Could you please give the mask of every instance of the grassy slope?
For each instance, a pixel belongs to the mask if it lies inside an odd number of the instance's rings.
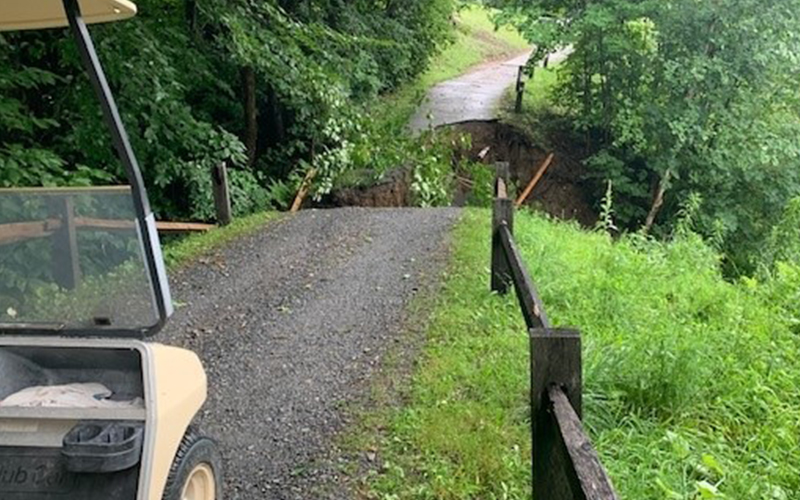
[[[534,76],[526,82],[525,92],[523,100],[523,112],[518,114],[513,111],[516,97],[515,89],[509,89],[504,98],[504,102],[501,108],[501,120],[518,127],[525,131],[540,144],[546,143],[546,136],[544,132],[547,128],[549,116],[553,112],[558,113],[558,109],[554,108],[551,95],[558,82],[558,63],[545,68],[537,67]]]
[[[530,45],[515,31],[507,27],[496,31],[490,17],[492,12],[475,6],[470,6],[460,11],[456,18],[457,24],[454,42],[447,47],[431,61],[429,70],[415,82],[404,87],[393,94],[383,97],[372,111],[372,115],[385,122],[402,128],[408,122],[426,91],[436,84],[463,74],[472,67],[488,61],[509,58],[526,50]]]
[[[603,234],[588,234],[569,224],[552,222],[536,215],[520,214],[516,224],[517,238],[554,324],[578,326],[584,332],[585,421],[622,498],[633,499],[800,499],[800,438],[796,429],[800,416],[800,341],[779,305],[799,298],[800,271],[790,286],[774,287],[770,299],[765,284],[730,284],[719,278],[714,255],[690,235],[665,245],[632,238],[613,243]],[[362,438],[361,446],[378,448],[382,466],[373,473],[368,485],[375,498],[427,498],[456,499],[529,498],[528,346],[515,298],[494,296],[487,291],[490,212],[472,209],[456,231],[455,258],[442,295],[436,299],[425,350],[405,399],[406,407],[373,412],[369,426],[384,430]]]

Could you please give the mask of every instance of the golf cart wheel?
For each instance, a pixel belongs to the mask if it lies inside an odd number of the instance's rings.
[[[221,460],[216,442],[207,437],[199,435],[195,430],[190,428],[187,432],[180,446],[172,466],[164,495],[164,500],[222,500],[222,473]]]

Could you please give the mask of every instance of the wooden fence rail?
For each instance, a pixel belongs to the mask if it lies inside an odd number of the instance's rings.
[[[525,82],[524,78],[526,65],[521,65],[523,66],[519,66],[515,90],[516,90],[515,113],[521,113],[523,109],[523,104],[525,88]]]
[[[531,407],[533,449],[533,499],[538,500],[618,500],[610,480],[582,424],[582,372],[581,337],[579,331],[551,328],[542,303],[513,237],[513,202],[508,196],[509,167],[507,163],[497,164],[492,230],[491,289],[504,295],[514,286],[528,330],[530,339]]]
[[[46,203],[47,211],[42,220],[35,220],[0,224],[0,250],[9,245],[29,240],[51,238],[53,251],[52,271],[55,282],[65,289],[76,289],[82,280],[82,271],[79,257],[78,238],[78,230],[113,231],[125,231],[132,232],[137,230],[136,221],[132,219],[114,219],[83,217],[76,214],[75,197],[111,195],[129,196],[130,187],[124,186],[77,188],[28,188],[0,189],[0,197],[18,197],[18,203],[22,203],[26,197],[43,199]],[[216,172],[214,188],[217,199],[218,217],[222,224],[230,223],[231,215],[227,176],[223,165]],[[161,233],[177,233],[209,231],[217,226],[209,224],[178,222],[156,222],[156,228]]]
[[[0,224],[0,247],[30,239],[49,237],[62,233],[68,234],[76,229],[111,230],[135,230],[134,220],[89,218],[75,216],[72,206],[72,197],[82,195],[101,195],[118,194],[125,195],[130,192],[130,186],[112,186],[108,187],[31,188],[0,189],[0,195],[53,197],[55,204],[62,204],[53,210],[58,216],[39,221],[30,221]],[[227,163],[223,162],[214,166],[211,173],[212,185],[217,222],[222,226],[229,225],[232,221],[231,198],[227,167]],[[203,232],[216,228],[216,225],[202,223],[157,221],[156,226],[159,233],[174,233]]]

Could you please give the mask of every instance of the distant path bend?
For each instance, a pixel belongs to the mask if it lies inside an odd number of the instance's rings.
[[[424,102],[419,108],[409,124],[409,127],[415,134],[431,126],[436,127],[469,121],[478,121],[491,120],[498,117],[498,112],[503,96],[507,89],[515,84],[519,67],[526,64],[530,56],[530,51],[508,60],[486,63],[461,76],[438,84],[430,89]],[[551,65],[562,61],[573,51],[570,47],[551,53],[549,60]]]
[[[527,52],[512,59],[484,64],[473,70],[456,78],[442,82],[430,89],[425,100],[412,119],[409,126],[414,133],[427,129],[430,125],[434,127],[467,121],[490,120],[497,117],[497,110],[507,89],[515,83],[519,67],[527,62],[531,52]]]

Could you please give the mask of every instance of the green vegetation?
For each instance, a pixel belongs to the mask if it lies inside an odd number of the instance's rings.
[[[287,0],[263,2],[244,0],[140,0],[138,18],[91,29],[143,170],[158,218],[208,219],[213,215],[209,177],[212,166],[223,160],[230,160],[234,209],[239,215],[282,205],[309,169],[316,169],[314,192],[318,197],[330,190],[333,180],[347,170],[369,167],[372,159],[357,153],[368,148],[375,137],[362,131],[369,121],[359,105],[396,89],[426,71],[431,57],[445,47],[454,34],[450,19],[456,6],[453,0],[418,0],[341,2],[326,0]],[[80,68],[78,55],[67,30],[30,31],[0,34],[0,186],[41,186],[112,184],[124,181],[88,81]]]
[[[444,168],[451,155],[437,155],[436,140],[410,141],[403,129],[423,94],[433,84],[456,75],[485,60],[505,57],[522,52],[528,43],[512,28],[495,29],[489,10],[451,0],[420,0],[337,2],[326,0],[290,0],[255,2],[247,0],[171,1],[139,0],[139,16],[126,22],[91,27],[93,34],[143,170],[154,209],[160,219],[210,220],[214,217],[209,169],[223,160],[229,160],[234,212],[239,216],[270,209],[285,209],[308,171],[314,170],[312,193],[318,199],[331,191],[335,183],[361,182],[361,171],[371,171],[370,181],[393,168],[411,166],[429,176]],[[49,186],[114,184],[126,181],[106,134],[99,109],[66,29],[0,34],[0,186]],[[442,196],[423,194],[418,199],[423,204],[447,202]],[[441,168],[429,168],[430,161],[441,163]],[[429,184],[440,179],[422,179]]]
[[[229,226],[218,228],[205,233],[190,235],[175,241],[165,243],[164,248],[165,261],[170,269],[174,270],[196,259],[237,239],[250,234],[260,229],[267,223],[281,216],[276,212],[260,212],[234,220]]]
[[[455,41],[434,59],[429,70],[422,75],[421,80],[425,86],[430,86],[461,74],[471,67],[487,61],[510,58],[529,49],[530,45],[519,33],[516,29],[505,26],[497,28],[491,18],[494,12],[472,5],[460,9],[455,17],[457,26]]]
[[[519,212],[516,222],[516,237],[554,325],[580,327],[584,336],[584,420],[622,499],[791,499],[800,496],[800,465],[797,460],[800,387],[800,329],[800,266],[780,261],[769,278],[728,283],[720,276],[718,255],[690,230],[696,212],[686,206],[675,233],[666,243],[633,234],[614,241],[605,232],[586,233],[573,224],[553,221],[533,213]],[[488,292],[489,211],[471,208],[455,232],[455,255],[442,293],[435,301],[423,357],[403,398],[406,406],[371,414],[367,421],[376,433],[360,437],[360,450],[375,448],[380,459],[367,479],[372,496],[384,499],[524,499],[530,496],[530,417],[528,409],[528,339],[515,297],[496,296]]]
[[[527,79],[523,100],[523,108],[526,113],[521,116],[526,117],[532,116],[537,117],[543,114],[550,112],[553,105],[552,94],[556,87],[558,82],[558,64],[548,65],[548,68],[538,67],[536,68],[533,76]],[[508,98],[515,98],[516,94],[512,88]],[[518,117],[518,115],[509,115],[509,118],[513,118]],[[513,105],[506,106],[507,109],[513,109]]]
[[[460,158],[457,152],[464,149],[466,138],[449,132],[426,133],[417,138],[410,137],[407,128],[408,122],[430,88],[442,81],[458,76],[481,62],[507,58],[525,51],[529,44],[516,31],[507,27],[496,30],[491,18],[497,12],[471,5],[464,5],[455,16],[456,31],[452,43],[431,60],[429,70],[396,91],[365,103],[364,113],[372,119],[361,125],[362,139],[353,148],[351,157],[357,168],[337,177],[334,182],[335,187],[348,187],[368,185],[379,179],[387,172],[400,166],[412,168],[414,172],[413,190],[415,197],[414,203],[423,206],[447,205],[451,202],[453,189],[453,170],[471,169],[472,173],[479,173]]]
[[[539,48],[533,61],[542,60],[548,51],[571,44],[575,52],[561,65],[559,82],[550,96],[562,120],[538,120],[541,124],[569,122],[576,150],[580,150],[594,180],[594,198],[600,201],[608,179],[614,184],[620,228],[627,230],[645,229],[662,238],[672,233],[682,204],[695,192],[704,200],[698,214],[698,231],[707,238],[722,241],[727,276],[754,273],[770,230],[790,199],[800,194],[800,142],[800,101],[795,91],[800,85],[798,66],[800,17],[785,14],[800,9],[799,0],[782,0],[765,4],[757,0],[725,0],[714,2],[644,0],[614,0],[599,2],[568,0],[494,0],[489,3],[502,9],[502,21],[518,27]]]
[[[431,60],[429,68],[417,79],[391,94],[381,98],[372,115],[377,120],[389,123],[397,128],[405,127],[427,91],[436,84],[458,76],[475,66],[487,61],[510,58],[525,51],[531,46],[516,30],[506,26],[496,29],[491,17],[497,13],[470,3],[459,9],[454,17],[456,26],[454,40],[445,49]]]
[[[551,64],[548,68],[536,67],[534,74],[527,77],[525,89],[523,96],[523,113],[515,113],[516,89],[511,87],[504,97],[504,102],[500,110],[500,121],[517,127],[525,132],[535,143],[547,148],[552,147],[551,135],[553,130],[557,129],[557,123],[563,122],[562,111],[555,104],[552,95],[558,85],[559,64]]]

